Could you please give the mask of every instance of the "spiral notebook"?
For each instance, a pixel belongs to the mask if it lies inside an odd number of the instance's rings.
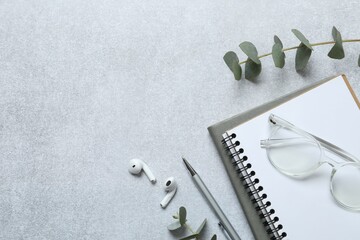
[[[287,239],[291,240],[316,239],[358,239],[360,235],[360,212],[354,212],[341,208],[333,199],[329,189],[330,183],[331,167],[322,165],[313,176],[300,180],[285,176],[276,170],[269,161],[265,150],[260,148],[260,140],[269,138],[269,129],[268,116],[273,113],[287,120],[297,126],[338,146],[359,157],[360,151],[358,144],[360,136],[360,103],[345,76],[341,76],[325,79],[273,101],[209,127],[208,129],[214,141],[253,233],[255,239]]]

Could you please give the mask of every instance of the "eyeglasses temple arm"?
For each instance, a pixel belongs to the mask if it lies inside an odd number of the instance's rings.
[[[323,147],[341,157],[351,162],[360,162],[360,160],[358,159],[354,156],[346,151],[335,145],[321,138],[316,136],[309,133],[307,134],[309,134],[317,140]]]
[[[323,147],[341,157],[351,162],[360,162],[360,160],[356,158],[356,157],[337,146],[323,139],[305,131],[299,128],[287,121],[273,114],[270,114],[269,119],[270,123],[274,125],[278,125],[294,130],[294,131],[303,132],[311,136],[317,140]]]

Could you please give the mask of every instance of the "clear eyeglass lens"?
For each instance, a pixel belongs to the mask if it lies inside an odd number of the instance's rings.
[[[284,128],[277,128],[272,134],[268,142],[267,153],[270,160],[275,167],[280,171],[285,174],[292,176],[298,176],[298,177],[307,175],[311,173],[319,167],[322,153],[319,145],[311,138],[305,137],[301,135],[288,130]]]
[[[332,193],[336,199],[338,201],[342,204],[346,206],[356,210],[360,210],[360,165],[355,163],[353,163],[344,165],[336,170],[332,177],[331,188],[332,186]]]

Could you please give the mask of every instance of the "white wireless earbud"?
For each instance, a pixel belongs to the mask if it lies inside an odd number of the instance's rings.
[[[165,182],[165,190],[167,193],[165,197],[161,202],[160,205],[162,208],[166,208],[166,207],[174,196],[177,190],[177,184],[173,177],[169,177]]]
[[[147,165],[142,160],[138,159],[131,159],[129,163],[129,172],[133,174],[138,174],[143,170],[151,182],[156,182],[156,178],[155,177]]]

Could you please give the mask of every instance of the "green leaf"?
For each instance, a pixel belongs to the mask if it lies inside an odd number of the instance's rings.
[[[283,68],[285,64],[285,55],[282,51],[282,49],[280,45],[278,44],[274,44],[272,48],[272,55],[275,66],[279,68]]]
[[[360,66],[360,56],[359,54],[358,63],[359,68]]]
[[[184,208],[183,206],[179,208],[179,221],[181,225],[184,225],[186,221],[186,211],[185,206]]]
[[[203,221],[196,231],[196,233],[200,234],[206,224],[207,220],[208,219],[204,219]]]
[[[283,48],[283,45],[281,41],[278,37],[279,36],[274,35],[274,43],[276,44],[280,44],[281,48]]]
[[[298,48],[296,54],[295,62],[296,70],[298,71],[303,70],[306,66],[310,58],[312,52],[307,46],[302,43],[301,43]]]
[[[251,42],[245,41],[246,42],[242,42],[239,46],[244,53],[254,62],[258,64],[260,64],[260,61],[258,57],[258,53],[256,47]]]
[[[242,69],[240,65],[239,64],[239,60],[235,52],[230,51],[226,53],[223,58],[225,62],[229,68],[233,73],[236,80],[240,80],[242,75]]]
[[[174,222],[171,224],[167,226],[168,230],[173,231],[178,229],[182,227],[182,226],[179,221],[175,221],[177,222]]]
[[[217,240],[217,235],[215,233],[211,239],[212,240]]]
[[[282,52],[283,46],[283,45],[280,39],[275,35],[274,38],[274,42],[275,42],[272,48],[272,55],[275,66],[279,68],[283,68],[285,64],[285,55],[283,51]]]
[[[200,235],[196,233],[194,234],[192,234],[188,236],[178,239],[180,240],[185,240],[194,239],[198,237]]]
[[[292,29],[292,31],[297,38],[308,48],[312,50],[313,50],[313,49],[309,41],[300,31],[296,29]]]
[[[335,59],[341,59],[345,57],[345,55],[342,42],[342,38],[340,33],[334,26],[332,30],[332,35],[335,42],[334,46],[332,48],[328,54],[329,57]]]
[[[261,61],[260,64],[257,64],[249,58],[248,58],[246,63],[245,66],[245,78],[249,80],[253,80],[254,79],[260,74],[261,70]]]

